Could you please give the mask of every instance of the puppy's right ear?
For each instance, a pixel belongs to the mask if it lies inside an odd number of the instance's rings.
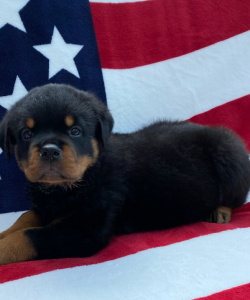
[[[8,123],[8,118],[9,117],[5,116],[0,124],[0,147],[3,151],[4,152],[7,159],[8,160],[10,160],[11,156],[11,146],[13,143],[13,137],[11,137],[11,132]]]

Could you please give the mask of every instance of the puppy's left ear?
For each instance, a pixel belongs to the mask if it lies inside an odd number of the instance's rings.
[[[105,147],[106,144],[113,128],[114,122],[114,120],[111,114],[106,105],[96,98],[93,94],[89,93],[88,92],[89,101],[90,105],[94,111],[96,117],[98,121],[97,127],[96,130],[96,134],[99,141],[101,141],[102,146]]]
[[[12,144],[15,144],[15,140],[11,133],[8,122],[8,116],[5,116],[0,124],[0,147],[3,151],[4,152],[7,159],[8,160],[10,160],[11,156],[11,148]]]

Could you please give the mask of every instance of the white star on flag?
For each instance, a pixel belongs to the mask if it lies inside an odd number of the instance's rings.
[[[28,91],[26,89],[22,83],[19,77],[17,75],[13,90],[13,92],[11,95],[3,96],[0,97],[0,105],[5,108],[8,109],[13,105],[19,100],[26,95]],[[1,148],[0,149],[0,155],[3,152]]]
[[[22,83],[19,77],[17,75],[13,90],[13,92],[11,95],[3,96],[0,97],[0,105],[5,108],[8,109],[19,100],[27,94],[27,90],[26,89]]]
[[[83,47],[83,45],[78,45],[74,44],[66,43],[60,34],[55,26],[52,37],[51,44],[38,45],[33,47],[42,54],[49,59],[49,78],[53,77],[56,74],[61,70],[64,69],[71,73],[77,77],[80,78],[76,65],[74,61],[74,58],[79,52]]]
[[[1,28],[7,24],[7,23],[25,32],[26,32],[25,28],[19,14],[19,11],[30,1],[28,0],[12,0],[8,1],[4,0],[0,0],[0,8],[1,6],[0,13],[0,28]]]

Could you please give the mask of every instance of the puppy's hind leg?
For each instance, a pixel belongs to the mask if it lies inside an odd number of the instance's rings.
[[[231,220],[232,209],[239,207],[245,203],[250,187],[250,165],[249,156],[245,146],[242,140],[230,130],[223,128],[216,128],[216,130],[211,134],[208,147],[207,147],[217,174],[217,179],[216,179],[220,186],[220,198],[217,203],[218,207],[210,216],[212,222],[221,223],[227,223]]]
[[[211,213],[207,220],[208,222],[217,223],[229,223],[231,219],[232,211],[232,209],[228,207],[222,206],[221,206],[216,209],[216,210]]]

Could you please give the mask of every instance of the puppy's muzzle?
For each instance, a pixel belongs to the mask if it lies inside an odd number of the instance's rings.
[[[47,144],[43,146],[40,151],[40,156],[42,161],[51,162],[55,161],[61,158],[62,154],[62,151],[57,145],[53,144]]]

